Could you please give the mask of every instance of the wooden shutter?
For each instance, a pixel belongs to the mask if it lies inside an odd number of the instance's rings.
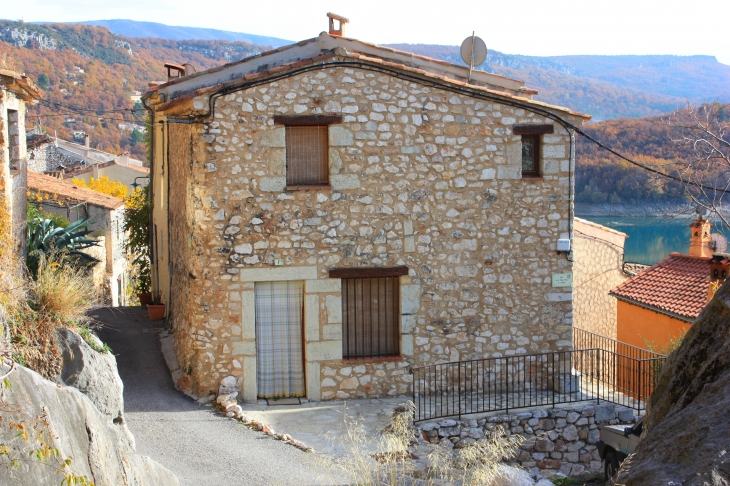
[[[398,277],[380,277],[376,278],[342,278],[343,336],[343,358],[353,358],[398,356],[400,352],[400,294]]]
[[[328,125],[318,125],[316,126],[286,126],[286,176],[287,186],[318,185],[329,185]]]

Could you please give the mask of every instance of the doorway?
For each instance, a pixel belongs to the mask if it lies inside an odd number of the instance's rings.
[[[302,327],[303,328],[304,281],[255,282],[255,323],[257,394],[259,398],[304,397],[306,393],[304,375]]]

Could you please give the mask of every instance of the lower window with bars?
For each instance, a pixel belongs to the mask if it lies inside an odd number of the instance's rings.
[[[399,277],[342,278],[343,343],[343,358],[378,358],[400,356],[400,298]]]

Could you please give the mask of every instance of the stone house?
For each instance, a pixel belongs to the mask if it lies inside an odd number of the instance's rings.
[[[28,77],[9,70],[0,69],[0,195],[2,205],[9,214],[12,231],[12,240],[16,254],[24,255],[25,249],[26,187],[26,164],[27,150],[25,136],[25,117],[26,103],[35,104],[42,96],[42,92]]]
[[[31,171],[27,171],[28,179],[29,204],[33,204],[45,211],[62,215],[72,222],[86,218],[90,219],[88,228],[94,230],[93,236],[99,240],[99,246],[91,249],[87,252],[102,262],[94,267],[94,282],[103,289],[105,300],[112,306],[126,305],[125,290],[129,279],[126,255],[124,249],[126,235],[124,231],[124,200],[86,188],[77,186],[61,179]]]
[[[569,254],[557,251],[558,240],[571,238],[574,145],[570,127],[580,125],[588,116],[531,99],[537,93],[516,80],[474,70],[449,63],[351,39],[332,29],[314,38],[239,61],[156,84],[142,99],[152,115],[153,284],[167,306],[181,369],[190,370],[193,392],[201,396],[217,389],[221,378],[233,376],[245,401],[290,396],[318,400],[405,395],[411,392],[410,366],[435,362],[570,349],[573,295],[571,286],[553,287],[553,276],[572,272]]]

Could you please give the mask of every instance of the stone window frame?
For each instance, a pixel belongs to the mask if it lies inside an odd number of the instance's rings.
[[[329,133],[329,126],[343,123],[343,117],[340,115],[274,115],[273,120],[275,125],[284,125],[285,129],[285,147],[288,142],[286,134],[290,127],[311,127],[318,126],[325,127]],[[330,183],[314,185],[309,184],[285,185],[286,190],[331,190]],[[327,132],[327,143],[326,145],[328,170],[331,163],[329,159],[329,136]],[[286,156],[288,160],[289,155],[287,152]]]
[[[342,314],[342,344],[343,348],[342,352],[344,361],[364,361],[371,362],[401,360],[403,356],[401,347],[402,335],[402,316],[400,299],[401,295],[401,285],[399,277],[408,275],[409,270],[407,266],[391,267],[353,268],[330,269],[329,272],[329,278],[338,278],[342,280],[374,278],[393,278],[397,287],[393,289],[395,297],[394,308],[396,319],[393,323],[395,335],[394,336],[397,353],[391,354],[364,356],[346,356],[346,345],[345,341],[346,335],[347,318],[345,310],[345,298],[343,290],[341,300],[343,305]],[[344,287],[344,281],[341,287]]]
[[[534,162],[535,170],[529,171],[522,171],[522,179],[538,179],[542,178],[542,172],[543,168],[542,161],[542,135],[554,133],[554,124],[528,124],[524,125],[513,125],[513,134],[522,136],[522,140],[529,139],[534,140],[535,147],[534,158]]]

